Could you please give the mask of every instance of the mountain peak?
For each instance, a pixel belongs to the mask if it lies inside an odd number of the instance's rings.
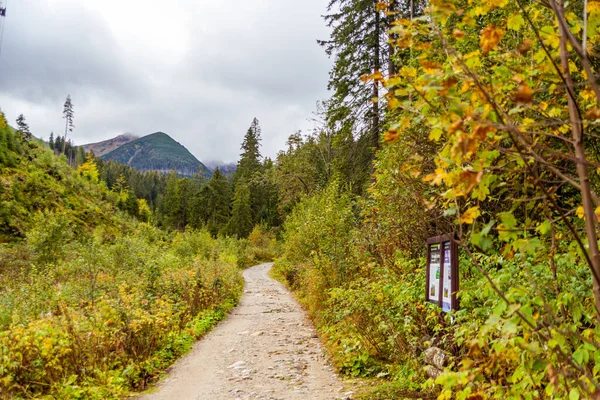
[[[128,165],[138,170],[143,171],[152,170],[165,173],[175,170],[179,175],[189,176],[199,173],[208,174],[209,170],[181,144],[176,141],[170,136],[163,132],[156,132],[149,135],[131,141],[102,156],[103,159],[117,162]]]
[[[107,154],[123,145],[139,138],[139,137],[133,134],[129,133],[125,133],[112,139],[100,142],[87,144],[83,146],[86,152],[91,150],[97,157],[101,157],[106,154]]]

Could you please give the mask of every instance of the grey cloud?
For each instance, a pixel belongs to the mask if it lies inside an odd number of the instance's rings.
[[[83,2],[68,2],[63,4],[37,0],[26,2],[11,2],[6,21],[1,69],[0,90],[33,102],[62,100],[67,93],[74,91],[92,90],[104,92],[114,95],[138,95],[144,93],[144,82],[129,69],[118,43],[103,20],[88,9],[83,6]]]
[[[307,121],[315,107],[315,102],[325,97],[330,62],[315,41],[328,33],[320,16],[326,6],[325,0],[231,0],[224,2],[209,0],[178,0],[164,3],[162,7],[178,7],[189,11],[192,22],[189,28],[185,55],[177,62],[169,62],[158,51],[138,56],[148,48],[140,49],[112,34],[109,25],[82,2],[71,0],[54,0],[55,9],[49,11],[44,0],[21,2],[12,1],[7,18],[4,47],[0,63],[0,106],[13,121],[19,112],[24,112],[35,134],[46,137],[51,130],[60,133],[64,126],[60,113],[66,94],[71,93],[75,107],[75,131],[72,138],[79,144],[107,139],[124,132],[144,135],[157,131],[167,132],[200,159],[233,162],[238,158],[242,139],[253,117],[259,117],[263,131],[263,154],[272,157],[284,147],[287,136],[299,129],[309,127]],[[156,60],[147,64],[141,60]]]

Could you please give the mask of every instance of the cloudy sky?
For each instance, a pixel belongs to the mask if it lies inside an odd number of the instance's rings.
[[[23,112],[35,136],[47,138],[51,130],[61,135],[65,132],[62,108],[67,94],[71,95],[75,108],[75,130],[72,137],[77,145],[104,140],[125,132],[131,132],[141,136],[162,130],[184,145],[202,161],[220,160],[227,162],[237,161],[240,144],[253,116],[259,118],[262,129],[264,155],[273,157],[284,146],[287,136],[299,129],[309,129],[312,125],[308,121],[317,101],[327,98],[327,80],[330,61],[315,40],[327,38],[329,32],[320,16],[325,13],[328,0],[0,0],[8,8],[0,63],[0,107],[12,123]]]

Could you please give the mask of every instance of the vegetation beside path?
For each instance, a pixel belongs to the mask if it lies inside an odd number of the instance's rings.
[[[109,190],[99,180],[94,158],[89,158],[77,171],[68,166],[65,158],[56,156],[41,143],[27,140],[9,128],[0,113],[0,309],[0,398],[120,399],[131,391],[143,390],[159,376],[175,359],[188,351],[195,340],[202,336],[236,305],[242,293],[243,285],[240,268],[272,257],[276,249],[274,238],[258,226],[245,240],[222,237],[215,238],[207,230],[165,231],[134,218],[119,209],[119,194]]]

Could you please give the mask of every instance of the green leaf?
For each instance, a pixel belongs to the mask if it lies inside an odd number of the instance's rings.
[[[491,220],[483,229],[481,232],[482,235],[487,236],[492,228],[496,222],[495,220]]]
[[[585,349],[583,347],[579,347],[573,354],[573,357],[578,363],[582,365],[587,363],[589,360],[589,352]]]
[[[569,396],[569,400],[579,400],[580,396],[578,389],[574,388],[570,390]]]
[[[453,207],[448,209],[444,212],[444,216],[449,216],[456,215],[457,211],[457,208],[455,207]]]
[[[525,23],[525,21],[521,14],[514,14],[510,16],[509,16],[507,20],[507,28],[515,31],[519,31],[521,28]]]
[[[551,229],[551,225],[549,221],[544,221],[543,223],[539,224],[536,230],[540,235],[544,235],[550,231]]]

